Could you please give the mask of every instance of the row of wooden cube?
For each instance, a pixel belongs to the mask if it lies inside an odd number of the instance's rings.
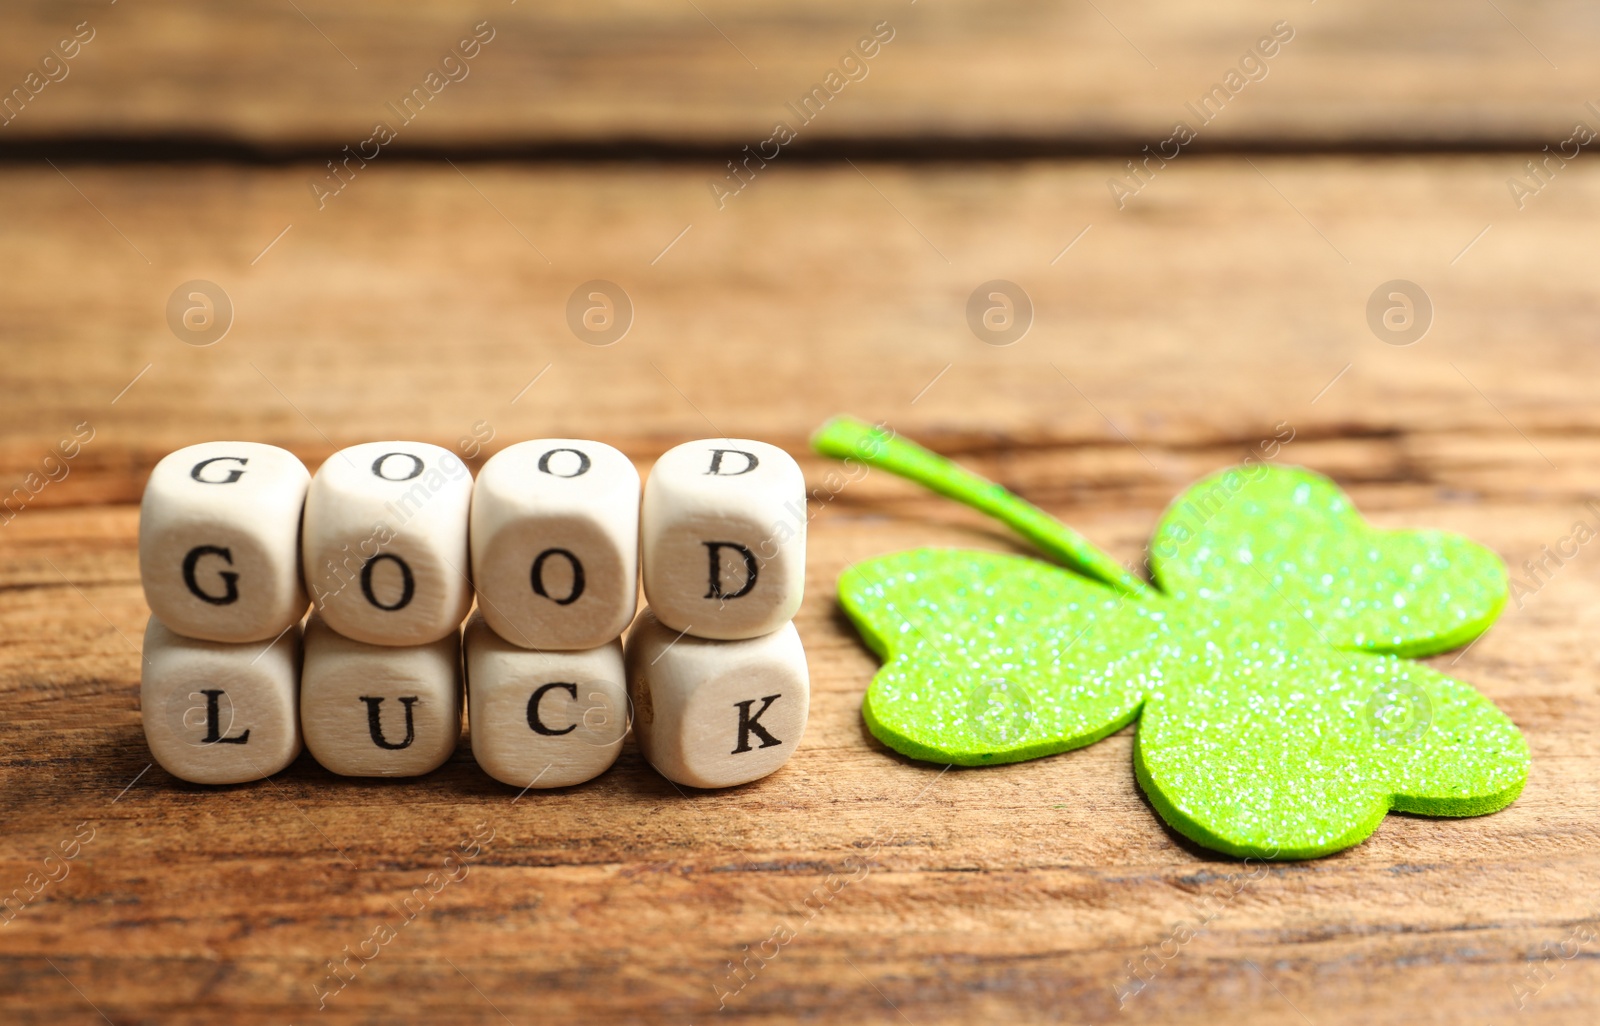
[[[373,442],[335,451],[312,476],[294,455],[275,446],[245,442],[207,442],[173,452],[156,466],[145,491],[140,522],[140,575],[151,612],[174,632],[198,639],[231,643],[267,641],[301,621],[309,600],[330,628],[357,642],[398,646],[427,645],[456,633],[475,599],[488,626],[513,645],[540,650],[588,650],[616,639],[635,616],[641,564],[646,600],[661,622],[680,633],[724,641],[771,634],[789,622],[800,605],[804,585],[805,493],[800,468],[784,450],[755,440],[715,439],[677,445],[656,462],[643,489],[633,464],[614,447],[583,439],[540,439],[513,444],[489,459],[475,481],[466,465],[450,451],[421,442]]]
[[[298,623],[266,645],[210,642],[178,634],[152,616],[145,635],[141,703],[145,733],[155,760],[176,777],[202,784],[235,784],[269,776],[293,762],[304,745],[322,766],[344,776],[407,777],[429,773],[451,757],[462,735],[463,663],[473,756],[497,780],[522,789],[570,786],[597,777],[616,760],[630,726],[647,761],[678,784],[706,788],[727,787],[766,776],[786,762],[802,738],[808,714],[809,680],[804,652],[792,624],[753,639],[715,642],[672,630],[645,609],[629,633],[626,649],[618,639],[589,650],[533,650],[510,644],[476,615],[458,632],[419,646],[379,646],[348,639],[314,615],[302,633]]]

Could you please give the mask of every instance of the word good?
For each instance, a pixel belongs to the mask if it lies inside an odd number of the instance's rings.
[[[1145,583],[1063,524],[1001,488],[907,442],[843,417],[824,426],[813,440],[819,451],[889,469],[1000,518],[1068,569],[999,553],[922,549],[860,561],[839,580],[840,604],[884,660],[862,704],[867,727],[885,744],[915,759],[969,765],[1015,762],[1086,746],[1137,720],[1135,777],[1163,820],[1196,843],[1234,856],[1299,859],[1324,855],[1361,842],[1391,810],[1438,816],[1484,815],[1514,802],[1527,777],[1529,750],[1517,727],[1476,689],[1412,660],[1465,645],[1490,627],[1507,599],[1506,571],[1492,552],[1456,534],[1374,530],[1330,480],[1302,469],[1262,465],[1224,470],[1192,487],[1163,517],[1150,546],[1153,585]]]
[[[758,779],[783,766],[802,739],[809,705],[808,669],[792,619],[803,596],[806,511],[803,475],[787,452],[758,441],[719,439],[683,444],[661,456],[645,483],[622,452],[596,441],[543,438],[511,445],[488,460],[476,480],[453,452],[421,442],[366,442],[334,453],[313,475],[288,451],[255,442],[211,442],[180,449],[157,463],[144,493],[140,525],[141,580],[152,614],[145,635],[141,705],[146,736],[155,759],[173,775],[196,783],[225,784],[261,779],[285,768],[305,748],[325,769],[347,776],[418,776],[447,762],[461,740],[465,705],[474,758],[495,779],[522,789],[570,786],[594,778],[612,765],[631,726],[647,760],[666,777],[685,786],[726,787]],[[648,610],[635,608],[641,567]]]

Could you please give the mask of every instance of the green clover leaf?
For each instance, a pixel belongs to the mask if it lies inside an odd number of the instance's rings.
[[[846,571],[838,583],[841,603],[872,649],[886,661],[864,699],[863,714],[873,734],[901,753],[927,761],[973,765],[1021,761],[1088,745],[1135,720],[1148,687],[1161,682],[1162,638],[1170,633],[1164,602],[1130,602],[1117,592],[1034,559],[992,553],[921,549],[865,561]]]
[[[1329,480],[1306,470],[1259,465],[1253,468],[1230,468],[1199,482],[1177,499],[1163,517],[1150,544],[1153,579],[1164,593],[1178,600],[1285,608],[1301,615],[1328,645],[1415,657],[1447,651],[1473,640],[1493,623],[1507,599],[1506,569],[1492,552],[1462,537],[1439,532],[1378,531],[1367,525],[1341,490]]]
[[[1237,856],[1304,859],[1338,851],[1364,840],[1390,810],[1441,816],[1480,815],[1513,802],[1527,777],[1528,749],[1517,727],[1474,689],[1409,659],[1463,645],[1490,626],[1506,600],[1506,574],[1496,556],[1462,537],[1436,532],[1381,531],[1366,525],[1337,486],[1308,470],[1262,466],[1224,471],[1189,488],[1165,514],[1151,543],[1152,589],[1066,527],[1012,494],[906,441],[842,417],[824,426],[813,442],[823,453],[888,469],[1005,520],[1071,571],[1030,558],[964,550],[922,549],[861,561],[839,579],[840,603],[884,664],[867,690],[862,713],[873,735],[898,752],[925,761],[973,765],[1023,761],[1088,745],[1138,719],[1134,766],[1140,785],[1167,824],[1202,845]]]

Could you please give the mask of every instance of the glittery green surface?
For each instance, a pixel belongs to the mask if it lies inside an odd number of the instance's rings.
[[[1152,539],[1150,571],[1160,590],[1114,587],[1034,559],[975,551],[923,549],[862,561],[840,578],[840,602],[884,664],[868,689],[862,712],[873,734],[900,753],[931,762],[977,765],[1022,761],[1087,745],[1138,719],[1134,772],[1154,807],[1172,827],[1202,845],[1238,856],[1309,859],[1357,844],[1392,810],[1443,816],[1479,815],[1504,807],[1521,792],[1528,766],[1527,747],[1518,729],[1474,688],[1408,659],[1464,645],[1492,624],[1507,596],[1506,572],[1494,554],[1461,537],[1436,532],[1380,531],[1367,526],[1337,486],[1310,471],[1261,465],[1227,471],[1198,483],[1172,505]]]

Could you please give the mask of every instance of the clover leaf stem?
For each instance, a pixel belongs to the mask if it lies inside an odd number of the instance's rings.
[[[916,444],[853,417],[841,416],[829,420],[812,435],[811,444],[818,453],[841,460],[853,460],[893,473],[1000,520],[1060,564],[1131,595],[1151,594],[1152,587],[1069,527],[998,484],[985,479]]]

